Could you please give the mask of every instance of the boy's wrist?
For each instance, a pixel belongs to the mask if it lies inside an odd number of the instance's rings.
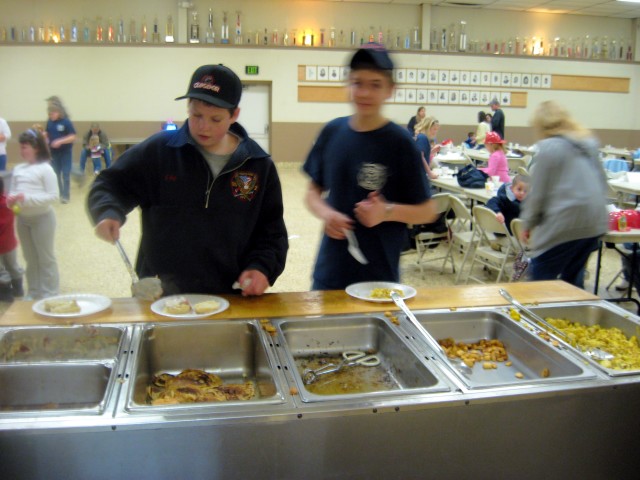
[[[385,205],[384,215],[384,219],[386,220],[390,219],[391,215],[392,215],[395,208],[395,203],[387,202]]]

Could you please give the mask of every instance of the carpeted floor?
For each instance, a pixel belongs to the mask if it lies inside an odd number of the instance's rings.
[[[71,202],[65,205],[59,204],[55,206],[58,224],[56,235],[56,248],[61,278],[61,293],[99,293],[113,298],[130,296],[131,279],[115,247],[96,238],[85,210],[85,200],[89,186],[89,182],[82,186],[72,182]],[[303,201],[307,181],[298,164],[278,164],[283,187],[285,204],[285,219],[290,237],[290,247],[286,268],[283,274],[269,291],[274,292],[309,290],[311,274],[320,238],[322,226],[320,222],[307,211]],[[453,285],[455,277],[449,264],[441,274],[442,260],[425,264],[424,280],[416,263],[415,252],[401,256],[402,283],[418,287],[434,285]],[[602,296],[619,295],[612,287],[607,293],[604,288],[620,269],[620,261],[616,252],[604,249],[600,292]],[[140,231],[139,213],[132,213],[122,231],[121,242],[134,262],[136,254]],[[595,254],[589,264],[590,275],[586,283],[587,290],[592,291],[595,271]],[[427,257],[441,256],[447,246],[443,244],[437,248],[429,251]],[[0,312],[7,308],[8,304],[0,304]],[[456,254],[456,262],[460,263],[461,256]],[[495,278],[487,277],[488,283],[493,282]]]

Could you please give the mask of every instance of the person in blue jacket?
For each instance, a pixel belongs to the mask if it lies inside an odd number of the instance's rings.
[[[498,221],[505,224],[510,234],[511,232],[511,221],[519,217],[521,204],[524,200],[529,192],[530,180],[527,175],[517,174],[511,183],[503,183],[498,190],[496,195],[487,202],[486,206],[497,214]]]
[[[261,295],[283,273],[288,247],[288,238],[283,216],[283,204],[280,180],[273,161],[237,122],[242,88],[241,81],[233,71],[223,65],[203,65],[194,72],[186,94],[175,100],[188,98],[188,119],[179,130],[159,132],[125,152],[111,167],[100,172],[93,183],[88,198],[89,211],[98,237],[110,242],[117,240],[128,213],[139,206],[142,214],[142,235],[135,270],[140,277],[159,276],[164,294],[193,293],[232,293],[235,281],[241,286],[243,295]]]

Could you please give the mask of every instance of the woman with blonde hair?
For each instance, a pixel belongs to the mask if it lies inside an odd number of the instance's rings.
[[[440,150],[440,145],[434,145],[432,148],[431,143],[434,141],[440,126],[439,122],[434,116],[425,117],[425,118],[417,124],[415,128],[416,138],[416,143],[418,148],[421,153],[423,164],[429,178],[434,179],[438,177],[432,170],[431,166],[433,156]]]
[[[523,205],[522,217],[525,223],[523,240],[529,243],[531,254],[530,277],[534,280],[547,280],[559,278],[584,289],[584,269],[590,255],[598,246],[599,237],[607,231],[606,193],[607,189],[606,177],[599,160],[598,141],[590,132],[575,121],[564,107],[552,101],[547,101],[539,105],[535,112],[532,122],[538,136],[542,139],[537,143],[538,151],[535,157],[535,166],[531,173],[531,191]]]

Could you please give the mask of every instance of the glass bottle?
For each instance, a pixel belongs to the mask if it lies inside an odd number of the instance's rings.
[[[377,37],[377,43],[381,45],[384,45],[384,36],[382,26],[380,26],[378,30]]]
[[[330,27],[329,40],[329,47],[333,48],[336,47],[336,31],[335,27]]]
[[[584,39],[582,51],[582,58],[586,59],[591,58],[592,54],[592,46],[591,39],[589,35],[586,35]]]
[[[450,52],[455,52],[457,49],[456,33],[456,29],[454,24],[451,24],[449,28],[448,50]]]
[[[141,42],[143,43],[147,43],[148,39],[148,32],[146,18],[144,15],[143,18],[141,26]]]
[[[155,16],[154,19],[153,23],[152,38],[151,36],[152,43],[160,43],[159,24],[157,16]]]
[[[272,33],[271,44],[277,46],[278,46],[280,42],[280,36],[278,30],[279,29],[273,29]]]
[[[319,46],[323,47],[327,46],[325,44],[325,30],[326,29],[322,28],[320,30],[320,41]]]
[[[91,31],[88,19],[85,17],[83,19],[82,36],[83,42],[87,43],[91,42]]]
[[[416,50],[422,49],[421,48],[421,39],[420,30],[418,26],[414,26],[413,29],[413,33],[412,48]]]
[[[430,44],[430,50],[434,51],[438,51],[439,49],[439,42],[438,38],[439,38],[438,30],[434,27],[431,31]]]
[[[228,16],[226,11],[224,11],[223,14],[223,19],[221,29],[221,33],[220,42],[223,44],[228,44],[229,42]]]
[[[136,20],[133,18],[131,18],[129,24],[129,43],[136,43],[138,42],[137,33],[137,29]]]
[[[118,43],[122,43],[126,42],[125,30],[124,29],[124,24],[122,16],[120,16],[118,21],[117,30],[116,40]]]
[[[448,40],[447,31],[445,27],[443,27],[441,31],[440,38],[440,46],[439,50],[445,52],[447,51],[447,44]]]
[[[404,49],[410,49],[411,47],[411,31],[407,29],[405,32],[404,37],[404,46],[403,44]]]
[[[288,31],[285,27],[285,29],[282,36],[282,45],[285,46],[289,46],[290,40]]]
[[[608,59],[609,57],[609,43],[608,36],[604,36],[601,41],[600,58],[603,59]]]
[[[241,12],[237,11],[235,31],[235,44],[242,44],[243,42],[241,20]]]
[[[268,30],[269,29],[265,28],[264,31],[262,38],[262,45],[268,45],[269,41]]]
[[[210,7],[208,14],[208,22],[206,31],[205,36],[205,42],[209,44],[213,44],[215,41],[215,32],[213,26],[213,15],[212,10]]]
[[[200,31],[199,28],[198,11],[194,9],[191,13],[191,21],[190,26],[189,43],[200,43],[200,39],[199,35]]]
[[[458,51],[463,52],[467,51],[467,40],[466,25],[466,21],[461,21],[460,23],[459,30],[459,34]]]
[[[172,15],[168,13],[165,29],[165,42],[167,43],[171,43],[175,42],[175,26]]]
[[[101,43],[104,41],[103,34],[103,30],[102,19],[101,17],[97,17],[96,24],[96,34],[95,39],[96,37],[96,42]]]
[[[338,43],[340,47],[344,47],[346,44],[346,40],[345,33],[343,29],[340,30],[340,31]]]
[[[107,41],[112,44],[115,40],[115,31],[112,18],[110,17],[108,21],[107,34]]]
[[[76,19],[72,19],[71,26],[71,31],[70,42],[75,43],[78,41],[78,29]]]
[[[292,29],[291,40],[292,47],[293,46],[298,46],[297,35],[297,29]]]
[[[41,42],[45,42],[46,40],[46,34],[44,24],[41,23],[40,27],[38,29],[38,41]]]
[[[59,32],[59,42],[65,42],[66,40],[66,30],[64,26],[63,22],[61,22],[58,30]]]
[[[369,27],[368,42],[375,42],[375,38],[374,27],[372,26]]]
[[[354,47],[357,43],[357,34],[355,30],[356,29],[351,29],[350,34],[350,46]]]

